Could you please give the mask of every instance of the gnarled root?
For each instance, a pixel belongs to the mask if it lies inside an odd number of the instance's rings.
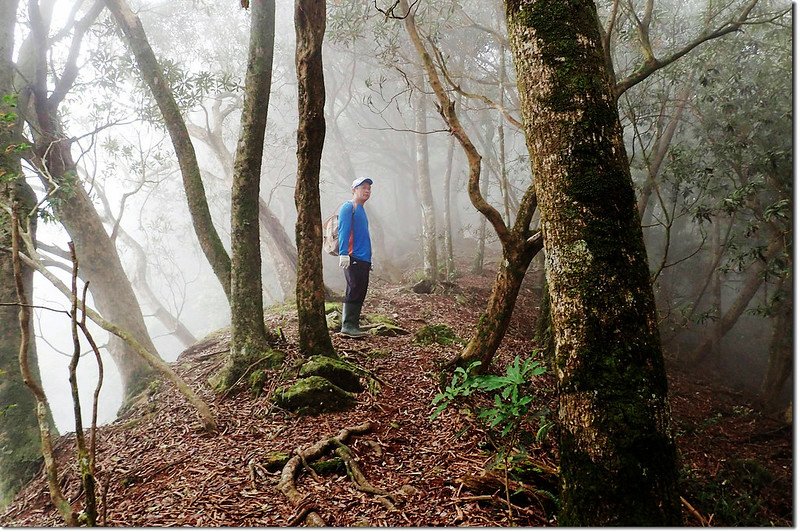
[[[368,422],[357,426],[341,430],[335,437],[323,439],[304,450],[300,450],[287,462],[282,471],[280,480],[277,488],[298,508],[295,514],[291,519],[292,523],[287,526],[296,526],[303,519],[308,526],[326,527],[326,523],[311,504],[300,494],[296,487],[295,479],[304,462],[307,463],[313,461],[332,449],[345,445],[342,443],[353,435],[366,433],[372,430],[372,424]]]

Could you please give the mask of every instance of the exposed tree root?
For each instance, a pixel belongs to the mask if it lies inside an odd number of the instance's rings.
[[[368,422],[357,426],[343,429],[334,437],[321,440],[304,450],[296,451],[296,455],[291,458],[284,467],[277,487],[298,509],[290,521],[297,521],[287,526],[296,526],[301,520],[310,526],[327,527],[323,519],[299,492],[296,487],[295,479],[302,465],[318,458],[333,448],[337,448],[353,435],[366,433],[372,430],[372,424]],[[309,505],[308,511],[302,508],[305,505]]]
[[[337,443],[336,453],[345,463],[349,476],[358,490],[369,494],[378,495],[390,499],[395,499],[387,491],[373,487],[366,478],[351,453],[348,447],[342,443]]]

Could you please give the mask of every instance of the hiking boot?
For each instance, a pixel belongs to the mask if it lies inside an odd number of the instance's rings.
[[[363,303],[343,303],[341,334],[354,338],[366,336],[369,334],[358,327],[361,310]]]

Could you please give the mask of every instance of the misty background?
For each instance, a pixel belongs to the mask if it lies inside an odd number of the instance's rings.
[[[791,234],[792,154],[791,27],[788,15],[769,22],[769,14],[786,10],[787,2],[761,2],[762,22],[709,42],[625,93],[619,103],[634,182],[642,197],[651,183],[642,219],[653,275],[665,352],[670,362],[691,367],[684,357],[698,348],[733,305],[752,276],[761,282],[734,325],[703,354],[702,371],[752,395],[760,391],[783,302],[792,299],[790,245],[767,257],[770,230]],[[201,251],[191,224],[177,161],[159,113],[108,13],[103,11],[84,38],[77,61],[79,77],[59,110],[78,165],[79,179],[115,240],[124,268],[134,285],[153,342],[164,360],[173,362],[187,345],[153,315],[158,301],[198,340],[229,323],[228,301]],[[324,48],[327,128],[320,183],[323,220],[349,198],[352,177],[364,175],[375,180],[368,205],[377,277],[406,285],[417,279],[423,263],[421,198],[417,185],[417,137],[424,134],[429,152],[428,168],[438,232],[443,232],[444,177],[452,157],[451,228],[460,271],[469,269],[480,243],[481,217],[470,203],[466,190],[467,165],[431,100],[417,102],[422,86],[418,62],[398,21],[385,18],[370,2],[328,1],[328,26]],[[234,1],[131,1],[167,74],[192,135],[215,226],[229,247],[231,163],[238,137],[250,15]],[[517,119],[513,60],[504,44],[505,24],[499,2],[462,1],[421,4],[419,17],[453,80],[466,92],[500,102]],[[277,1],[273,78],[260,196],[294,243],[297,105],[292,2]],[[524,134],[484,99],[459,96],[461,118],[480,150],[489,201],[503,213],[529,186],[531,175]],[[63,433],[74,429],[67,368],[73,345],[67,316],[39,308],[34,312],[39,366],[58,429]],[[659,1],[651,30],[653,47],[664,50],[680,47],[708,26],[731,16],[739,6],[705,2]],[[267,306],[293,299],[292,281],[269,244],[262,245],[264,300]],[[88,2],[54,1],[50,63],[55,70],[67,60],[69,40],[57,34]],[[103,348],[105,375],[99,406],[99,422],[112,422],[122,401],[119,375]],[[614,48],[614,65],[620,78],[636,67],[639,55],[632,18],[625,18]],[[69,302],[37,273],[34,283],[34,304],[68,310]],[[83,406],[89,409],[98,372],[90,352],[78,366]],[[40,220],[37,237],[41,244],[66,249],[69,237],[56,220]],[[340,291],[345,284],[335,257],[323,255],[325,284]],[[490,283],[500,253],[492,229],[488,229],[485,268]],[[27,166],[28,181],[41,199],[45,194],[40,178]],[[98,344],[107,343],[107,332],[91,326]],[[50,268],[68,284],[70,274],[61,267]],[[787,398],[793,384],[789,377],[779,394]],[[610,2],[600,2],[601,17],[607,17]]]

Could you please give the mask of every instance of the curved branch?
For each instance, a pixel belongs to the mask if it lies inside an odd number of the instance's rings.
[[[750,0],[743,10],[738,18],[727,22],[714,31],[708,34],[699,37],[671,55],[664,59],[660,60],[652,56],[646,59],[644,64],[639,69],[616,84],[614,88],[614,94],[618,98],[627,90],[644,80],[656,71],[676,61],[697,47],[706,42],[723,36],[738,30],[746,23],[750,13],[758,2],[758,0]]]
[[[54,110],[62,102],[73,85],[78,75],[77,59],[80,52],[82,41],[85,34],[105,7],[102,0],[96,0],[94,4],[86,15],[76,24],[73,38],[68,55],[62,76],[58,81],[52,93],[48,99],[48,103]]]
[[[410,11],[407,0],[399,0],[400,8],[408,12],[408,16],[404,19],[404,25],[417,52],[423,61],[424,68],[431,86],[439,103],[437,108],[453,134],[460,142],[467,158],[469,166],[468,193],[471,201],[477,210],[483,214],[492,225],[503,243],[509,242],[509,231],[498,211],[487,202],[480,192],[480,181],[481,157],[462,125],[455,111],[455,104],[447,95],[437,73],[432,59],[421,39],[415,23],[415,17]]]

